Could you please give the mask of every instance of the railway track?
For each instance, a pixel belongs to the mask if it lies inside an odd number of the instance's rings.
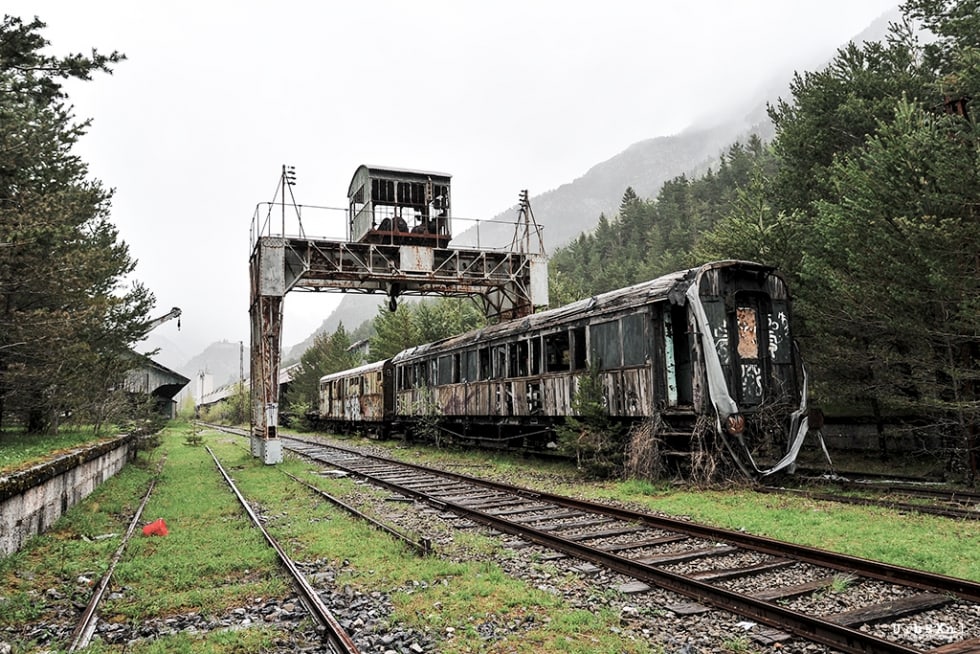
[[[275,550],[281,563],[288,573],[299,595],[301,601],[309,613],[321,627],[325,645],[332,654],[359,654],[359,650],[351,637],[323,603],[315,589],[311,586],[295,563],[278,542],[265,528],[259,518],[223,467],[211,448],[206,448],[223,478],[242,506],[254,525],[262,534],[268,545]]]
[[[325,651],[335,654],[359,654],[359,650],[354,642],[324,604],[294,562],[265,528],[211,449],[206,448],[223,478],[239,501],[254,525],[262,534],[268,545],[275,550],[281,563],[288,573],[303,605],[320,626]],[[107,570],[95,587],[71,634],[66,651],[71,652],[83,651],[90,644],[98,625],[98,611],[115,569],[141,520],[143,512],[153,492],[156,481],[155,477],[151,482],[122,539],[111,559]]]
[[[283,437],[285,449],[436,508],[441,513],[488,526],[513,537],[509,544],[517,549],[531,542],[636,580],[619,589],[625,592],[641,592],[652,587],[665,588],[689,599],[665,607],[680,616],[721,608],[767,626],[749,634],[761,644],[781,643],[795,636],[845,652],[964,654],[980,650],[980,584],[665,517],[535,491],[405,463],[307,439]],[[848,586],[860,600],[827,608],[826,596]]]
[[[140,521],[143,511],[151,496],[156,482],[155,477],[150,483],[147,490],[110,562],[109,566],[96,586],[73,632],[67,649],[69,653],[79,651],[87,647],[96,630],[98,619],[98,608],[110,583],[114,571]]]

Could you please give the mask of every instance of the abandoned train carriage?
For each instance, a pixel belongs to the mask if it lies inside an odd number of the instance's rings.
[[[364,365],[357,368],[324,376],[319,380],[318,422],[325,428],[337,432],[345,432],[353,429],[385,435],[392,418],[393,398],[393,387],[390,382],[391,374],[390,359],[379,362]]]
[[[699,416],[705,416],[737,446],[740,461],[747,467],[755,466],[749,451],[762,444],[776,444],[782,468],[792,463],[794,448],[805,432],[805,390],[802,369],[789,334],[790,297],[782,277],[770,267],[748,262],[715,262],[537,314],[402,352],[392,360],[395,386],[395,422],[408,423],[427,413],[438,413],[445,428],[466,441],[539,448],[553,438],[549,426],[569,415],[577,385],[593,361],[600,373],[609,415],[631,422],[659,415],[670,427],[663,436],[688,440]],[[673,442],[668,447],[686,449],[686,442]]]
[[[709,433],[720,436],[745,471],[766,474],[792,465],[806,429],[805,406],[806,387],[802,367],[791,339],[789,322],[790,296],[782,277],[769,266],[739,261],[714,262],[516,320],[407,350],[387,362],[349,372],[347,380],[329,375],[321,386],[321,412],[336,417],[337,383],[346,383],[343,399],[352,419],[369,422],[380,416],[386,426],[403,432],[425,417],[437,417],[444,433],[460,442],[533,449],[545,448],[553,438],[552,425],[570,415],[577,385],[593,363],[600,375],[609,414],[629,423],[659,417],[667,449],[686,450],[697,425],[710,425]],[[775,447],[774,465],[763,471],[752,458],[760,445]],[[371,392],[388,408],[369,414],[364,408]],[[373,375],[384,388],[381,392],[359,380]],[[354,410],[356,396],[361,408]]]

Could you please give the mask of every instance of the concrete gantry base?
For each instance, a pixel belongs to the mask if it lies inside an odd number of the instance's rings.
[[[263,447],[263,443],[264,439],[254,433],[250,435],[250,447],[252,456],[257,458],[262,455]]]
[[[260,456],[265,464],[270,465],[281,463],[283,459],[282,450],[282,442],[277,438],[273,439],[265,439],[261,440],[262,448]]]

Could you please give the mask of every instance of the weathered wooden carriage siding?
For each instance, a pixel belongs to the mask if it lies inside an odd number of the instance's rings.
[[[78,449],[23,471],[0,477],[0,556],[5,556],[17,551],[33,536],[43,533],[57,521],[63,513],[86,497],[102,483],[117,473],[136,455],[136,436],[127,435],[109,441]]]
[[[639,285],[530,316],[522,320],[490,326],[482,330],[409,350],[395,357],[394,368],[413,375],[412,366],[425,366],[426,384],[402,384],[396,392],[397,403],[395,413],[400,416],[418,416],[436,406],[445,417],[473,418],[486,417],[506,423],[509,417],[515,422],[537,416],[549,418],[571,415],[571,405],[579,380],[587,371],[582,365],[571,370],[547,371],[543,362],[539,362],[540,373],[530,374],[529,356],[545,356],[544,338],[577,329],[585,340],[584,352],[594,351],[592,326],[604,323],[613,323],[627,316],[641,316],[646,359],[631,366],[617,365],[600,373],[610,415],[636,417],[652,415],[666,401],[660,388],[666,383],[663,379],[663,351],[662,306],[668,306],[668,292],[685,276],[682,272]],[[543,342],[538,350],[527,346],[521,357],[527,359],[529,374],[438,384],[438,359],[480,349],[494,350],[517,342],[526,343],[532,339]],[[624,336],[616,325],[620,353]],[[505,367],[512,366],[508,353]]]
[[[352,370],[325,376],[320,380],[319,411],[321,419],[329,421],[346,422],[363,422],[380,423],[385,419],[384,388],[383,382],[386,362],[379,362],[366,365]]]

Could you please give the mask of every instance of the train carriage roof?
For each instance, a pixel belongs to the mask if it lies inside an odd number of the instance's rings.
[[[584,299],[556,308],[533,314],[524,318],[504,322],[406,350],[396,355],[391,361],[397,363],[434,352],[447,351],[466,346],[474,342],[526,333],[530,331],[546,331],[551,324],[563,324],[585,315],[600,315],[658,301],[669,301],[675,304],[684,305],[686,299],[684,294],[690,286],[705,273],[721,268],[732,268],[749,269],[767,274],[774,271],[773,267],[751,262],[733,260],[713,262],[694,268],[673,272],[651,280]]]
[[[370,363],[351,369],[322,376],[319,381],[320,384],[326,382],[339,380],[362,375],[366,373],[377,372],[382,370],[387,361],[380,361],[378,362]]]
[[[398,363],[436,352],[448,351],[467,346],[475,342],[517,335],[535,331],[547,331],[548,327],[574,321],[577,316],[588,314],[592,316],[611,313],[650,302],[665,301],[682,305],[686,302],[685,294],[690,286],[707,273],[721,268],[751,270],[767,275],[775,270],[772,266],[746,261],[713,261],[700,266],[667,274],[648,281],[573,302],[557,308],[539,312],[526,317],[500,323],[408,349],[395,355],[391,362]]]

